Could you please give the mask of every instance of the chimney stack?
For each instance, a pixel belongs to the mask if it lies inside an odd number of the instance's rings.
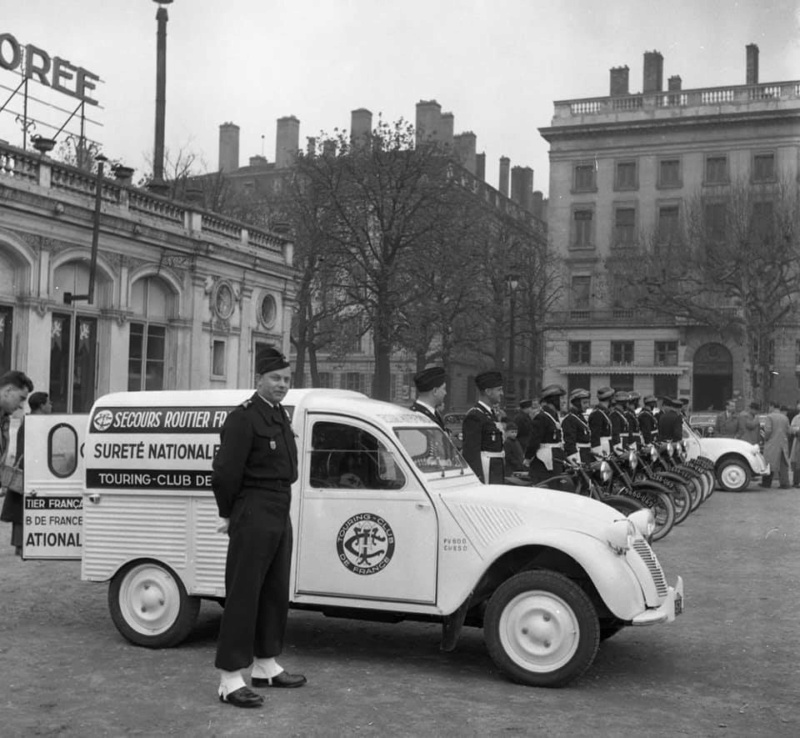
[[[240,127],[231,122],[227,122],[220,125],[219,130],[219,171],[228,173],[235,171],[239,168],[239,137]]]
[[[643,94],[663,91],[663,57],[658,51],[644,52]]]
[[[454,143],[454,115],[452,112],[442,113],[440,120],[440,133],[437,139],[444,145],[452,148]]]
[[[464,168],[474,175],[477,175],[476,164],[476,135],[472,132],[462,132],[454,137],[455,152],[458,159]]]
[[[531,212],[533,199],[533,169],[529,167],[514,166],[511,171],[511,199],[520,205],[526,211]]]
[[[678,75],[672,75],[668,80],[668,91],[680,91],[682,88],[682,78]]]
[[[306,150],[307,156],[312,157],[316,154],[316,137],[307,137],[307,145]]]
[[[610,97],[629,95],[629,67],[627,66],[610,68]]]
[[[485,151],[481,153],[476,155],[476,169],[475,174],[478,179],[485,182],[486,176],[486,156]]]
[[[507,197],[509,196],[509,181],[510,159],[504,156],[500,158],[499,173],[499,190],[501,194]]]
[[[360,147],[366,145],[372,133],[372,113],[367,109],[362,108],[351,111],[351,142],[354,147]]]
[[[277,169],[289,168],[294,162],[295,157],[299,149],[299,133],[300,121],[294,116],[285,116],[277,120],[276,152],[275,165]]]
[[[440,140],[441,128],[442,124],[441,105],[435,100],[428,101],[419,101],[416,106],[416,144],[418,145],[425,141],[433,141]]]
[[[746,47],[746,85],[757,85],[759,82],[759,47],[755,44],[748,44]]]

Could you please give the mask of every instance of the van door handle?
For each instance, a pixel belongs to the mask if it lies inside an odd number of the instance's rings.
[[[419,502],[415,504],[415,507],[420,510],[426,510],[431,508],[431,505],[428,503]]]

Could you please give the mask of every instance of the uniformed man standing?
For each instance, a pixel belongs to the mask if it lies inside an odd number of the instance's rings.
[[[530,481],[535,484],[562,473],[564,469],[564,452],[563,437],[560,418],[561,397],[567,393],[562,386],[555,384],[544,388],[540,395],[540,412],[534,417],[530,440],[525,453],[526,460],[529,464]]]
[[[654,413],[654,409],[657,404],[657,398],[653,395],[646,395],[643,400],[644,406],[638,416],[639,426],[642,439],[644,444],[650,444],[656,442],[658,438],[657,425],[657,419]]]
[[[627,450],[629,441],[629,427],[628,420],[625,413],[625,407],[628,401],[628,394],[626,391],[618,390],[614,394],[611,400],[611,405],[609,416],[611,421],[612,431],[611,446],[614,451],[619,452]]]
[[[444,429],[445,425],[443,415],[435,408],[444,402],[446,394],[446,375],[443,367],[429,367],[416,374],[413,378],[417,393],[417,397],[410,409],[425,415]]]
[[[479,392],[478,402],[467,413],[462,423],[463,443],[461,454],[483,483],[504,483],[504,467],[503,434],[494,408],[501,403],[504,395],[502,373],[495,371],[487,371],[476,376],[475,383]]]
[[[213,464],[212,486],[223,525],[229,536],[226,570],[226,601],[219,634],[215,665],[220,671],[219,701],[241,707],[259,707],[264,698],[246,686],[242,672],[253,664],[251,682],[253,687],[299,687],[306,683],[305,676],[287,674],[275,660],[282,650],[289,605],[289,580],[292,545],[292,528],[290,518],[291,484],[297,479],[297,451],[294,434],[286,411],[280,404],[290,385],[289,363],[279,351],[269,348],[257,366],[256,391],[252,397],[230,413],[221,431],[221,444]]]
[[[682,405],[681,401],[668,397],[663,397],[662,410],[658,417],[658,436],[661,441],[681,441],[683,437],[683,417],[680,412]]]
[[[591,448],[591,432],[585,414],[590,402],[590,392],[585,389],[579,388],[572,391],[569,395],[569,411],[561,422],[564,441],[564,452],[567,459],[575,463],[588,463],[593,460]]]
[[[643,442],[637,413],[640,396],[639,392],[633,391],[629,393],[629,399],[625,413],[628,421],[628,437],[629,445],[635,446],[637,450],[641,448]]]
[[[612,426],[609,416],[611,399],[615,393],[612,387],[601,387],[597,392],[598,403],[589,416],[588,420],[591,433],[591,445],[593,453],[597,456],[608,456],[611,450]]]
[[[538,411],[538,402],[535,407],[533,399],[525,399],[519,402],[519,410],[514,416],[513,421],[517,427],[517,438],[524,452],[526,448],[529,442],[532,428],[532,420]]]

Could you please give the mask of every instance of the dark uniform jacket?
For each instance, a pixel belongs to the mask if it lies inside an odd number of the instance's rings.
[[[513,421],[518,427],[517,438],[524,452],[530,440],[532,429],[532,418],[523,409],[514,416]]]
[[[643,408],[639,414],[638,418],[639,426],[643,441],[646,445],[658,441],[658,434],[657,429],[658,423],[656,417],[648,408]]]
[[[628,420],[623,411],[618,407],[613,407],[609,413],[609,417],[611,421],[612,431],[611,443],[612,449],[618,445],[626,446],[629,441],[628,435],[629,429]]]
[[[438,410],[431,411],[429,407],[416,401],[410,406],[410,409],[423,414],[432,420],[444,429],[445,425],[444,418]]]
[[[592,460],[591,448],[583,446],[578,450],[578,444],[591,444],[591,432],[588,424],[584,418],[580,410],[576,408],[571,408],[569,412],[561,422],[564,442],[564,453],[568,457],[580,451],[580,460],[585,463]]]
[[[248,491],[261,490],[286,496],[287,504],[290,497],[291,485],[297,478],[297,449],[293,432],[288,415],[282,406],[269,404],[256,393],[229,414],[221,432],[222,443],[213,463],[212,486],[221,518],[229,518],[235,503]]]
[[[503,435],[497,424],[494,412],[481,403],[478,403],[467,412],[462,423],[463,442],[461,454],[475,473],[482,481],[487,482],[484,478],[481,451],[496,452],[503,452]]]
[[[529,460],[532,477],[538,466],[542,466],[540,471],[551,471],[554,475],[563,472],[563,436],[556,409],[548,403],[542,403],[541,410],[532,420],[532,430],[531,437],[525,452],[525,458]],[[536,458],[536,454],[544,444],[559,444],[552,451],[552,469],[546,470],[546,466],[541,460]]]
[[[596,406],[589,416],[588,420],[591,436],[591,446],[594,448],[600,445],[600,439],[604,437],[609,439],[612,435],[612,425],[608,414],[609,410],[602,406]]]
[[[638,418],[635,412],[631,410],[625,411],[626,418],[628,421],[628,432],[629,434],[628,439],[630,443],[636,443],[637,448],[641,446],[642,440]]]
[[[682,424],[682,415],[673,408],[664,407],[659,415],[658,420],[658,436],[661,441],[679,441],[683,439]]]

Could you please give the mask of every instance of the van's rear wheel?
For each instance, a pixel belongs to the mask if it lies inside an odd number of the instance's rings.
[[[109,608],[113,622],[121,634],[134,644],[151,648],[168,648],[176,645],[185,639],[192,629],[197,618],[200,606],[200,598],[188,596],[182,582],[170,569],[161,564],[150,561],[132,562],[115,575],[109,588]]]
[[[491,597],[484,617],[484,631],[488,650],[495,663],[513,680],[527,685],[545,687],[560,687],[580,676],[591,664],[598,650],[600,635],[599,621],[594,605],[582,589],[565,576],[551,571],[530,571],[517,574],[502,584]]]

